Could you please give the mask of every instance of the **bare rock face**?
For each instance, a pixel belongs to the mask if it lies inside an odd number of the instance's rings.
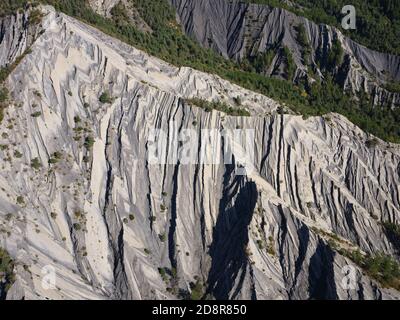
[[[120,1],[121,0],[88,0],[89,4],[93,9],[95,12],[104,16],[108,17],[110,16],[110,12],[114,6],[115,7]]]
[[[298,78],[321,76],[321,68],[326,68],[328,56],[334,41],[338,40],[345,54],[343,64],[334,70],[338,82],[345,88],[355,92],[364,90],[372,95],[376,103],[387,103],[393,106],[400,106],[400,95],[389,92],[381,88],[384,83],[391,80],[400,81],[400,57],[371,50],[366,48],[343,36],[341,32],[335,28],[323,24],[319,25],[283,9],[270,7],[266,5],[249,4],[238,0],[229,1],[225,0],[169,0],[176,9],[178,18],[186,33],[197,40],[202,46],[211,48],[228,58],[239,61],[246,57],[256,55],[277,47],[288,48],[297,67],[294,78],[295,82]],[[267,76],[281,76],[287,62],[280,49],[272,60],[271,64],[265,72]],[[298,42],[298,25],[304,25],[306,37],[310,47],[310,61],[304,62],[304,46]],[[312,69],[315,75],[308,73]]]
[[[0,66],[4,66],[12,63],[30,47],[37,37],[41,29],[40,24],[32,23],[29,18],[32,9],[30,8],[22,13],[6,17],[0,20]]]
[[[217,77],[188,68],[177,68],[118,41],[68,16],[57,13],[50,7],[44,7],[44,33],[37,38],[28,54],[6,81],[13,98],[1,126],[1,149],[2,169],[0,173],[0,223],[5,232],[0,232],[0,244],[16,259],[16,282],[8,293],[8,299],[171,299],[190,295],[191,283],[202,283],[201,294],[218,299],[399,299],[400,292],[386,288],[365,275],[359,267],[332,245],[330,235],[335,234],[344,249],[357,248],[366,253],[384,252],[396,256],[396,249],[384,233],[381,221],[400,222],[400,147],[380,141],[372,148],[367,142],[372,138],[338,114],[304,119],[300,116],[277,114],[278,103],[266,97],[241,88]],[[153,129],[161,129],[171,138],[191,128],[199,137],[194,151],[195,159],[212,152],[224,153],[224,145],[212,145],[209,137],[201,134],[203,129],[225,130],[252,129],[254,133],[254,157],[247,175],[237,175],[242,160],[249,156],[234,149],[230,164],[188,164],[172,161],[174,150],[169,139],[160,165],[149,160]],[[231,105],[238,96],[252,117],[232,117],[216,111],[207,112],[184,102],[193,96],[207,100],[220,99]],[[352,270],[354,277],[351,287],[345,285],[345,270]],[[0,42],[0,57],[8,57],[9,45]],[[19,19],[14,19],[9,28],[20,28]],[[10,39],[8,43],[18,48],[24,45]],[[54,286],[49,285],[47,275],[54,275]],[[237,143],[245,149],[245,138]]]

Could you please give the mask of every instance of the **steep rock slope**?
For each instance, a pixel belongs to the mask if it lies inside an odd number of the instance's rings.
[[[203,46],[212,48],[228,58],[238,61],[249,56],[253,56],[275,48],[288,48],[293,58],[297,69],[294,76],[294,80],[306,77],[322,76],[320,68],[330,68],[327,64],[329,53],[333,45],[334,41],[338,40],[344,52],[344,58],[340,65],[334,70],[337,80],[343,87],[354,92],[363,91],[369,92],[377,104],[388,103],[398,107],[400,103],[400,95],[396,93],[391,93],[381,87],[388,81],[400,81],[400,57],[371,50],[343,36],[341,32],[335,28],[324,25],[319,25],[283,9],[270,7],[265,5],[249,4],[236,0],[231,1],[223,0],[169,0],[176,9],[178,18],[185,32],[194,38]],[[267,75],[283,77],[287,60],[282,50],[278,50],[271,62],[269,68],[265,71]],[[298,41],[298,25],[304,25],[306,39],[310,48],[310,61],[306,62],[304,58],[305,46]]]
[[[41,29],[40,23],[32,23],[32,19],[30,19],[30,14],[32,11],[32,7],[26,11],[20,14],[6,17],[0,20],[0,66],[8,65],[12,63],[28,49],[38,36]]]
[[[386,236],[379,221],[400,222],[400,151],[398,146],[380,142],[373,148],[367,148],[370,137],[339,115],[304,119],[298,116],[276,114],[278,104],[270,99],[235,86],[217,77],[186,68],[178,69],[111,38],[76,20],[45,7],[44,32],[34,43],[31,50],[6,81],[13,99],[1,125],[1,149],[2,169],[0,173],[0,243],[16,261],[16,281],[6,297],[33,299],[56,298],[121,299],[166,299],[189,296],[192,283],[198,283],[202,294],[219,299],[301,299],[316,298],[339,299],[399,299],[399,291],[385,288],[365,275],[358,266],[337,251],[328,241],[330,233],[335,233],[345,248],[358,248],[367,253],[383,252],[395,256],[396,249]],[[243,177],[236,174],[246,155],[235,150],[231,165],[217,164],[207,165],[167,162],[173,158],[173,150],[168,142],[163,164],[152,164],[146,159],[150,151],[151,130],[162,129],[171,137],[190,127],[199,135],[195,156],[199,159],[202,151],[210,154],[214,147],[207,136],[200,136],[201,129],[254,129],[255,152],[252,171]],[[232,117],[216,112],[206,112],[185,102],[185,98],[222,99],[231,105],[238,95],[253,117]],[[351,266],[357,272],[353,288],[343,286],[344,268]],[[43,283],[44,268],[56,271],[56,287],[49,290]],[[222,154],[224,146],[217,146],[215,150]]]

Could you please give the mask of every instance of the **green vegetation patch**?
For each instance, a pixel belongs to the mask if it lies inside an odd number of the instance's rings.
[[[233,116],[250,116],[250,113],[246,110],[242,108],[235,108],[231,106],[230,106],[224,102],[216,101],[211,102],[201,99],[197,98],[193,98],[191,99],[186,99],[185,102],[186,104],[193,105],[202,109],[206,111],[207,112],[211,112],[212,110],[216,110],[227,114]],[[241,102],[236,102],[237,105]]]
[[[332,47],[328,54],[327,63],[328,67],[332,69],[339,66],[343,63],[343,60],[344,54],[342,46],[339,40],[335,39],[332,44]]]
[[[400,83],[391,81],[384,85],[384,89],[385,89],[390,92],[395,93],[400,93]]]
[[[0,295],[0,300],[5,298],[7,292],[15,281],[14,266],[14,262],[12,258],[10,256],[7,251],[2,248],[0,248],[0,281]]]
[[[100,102],[105,104],[106,103],[112,103],[113,99],[112,98],[108,92],[103,92],[99,98],[99,100]]]
[[[32,159],[31,162],[31,167],[36,170],[39,170],[42,166],[41,162],[40,162],[39,158],[35,157],[37,158]]]
[[[30,115],[34,118],[40,117],[42,114],[40,111],[38,111],[33,113]]]
[[[87,149],[91,149],[93,146],[95,142],[94,138],[91,136],[87,136],[85,139],[84,145]]]
[[[300,45],[301,45],[302,49],[302,55],[303,61],[306,66],[310,64],[311,62],[311,52],[312,52],[310,44],[308,38],[306,30],[303,24],[301,24],[296,27],[297,33],[297,40]]]
[[[25,203],[24,197],[22,196],[18,196],[17,199],[17,203],[20,205],[24,205]]]
[[[364,255],[359,252],[361,251],[350,251],[342,249],[339,249],[339,251],[342,255],[346,256],[362,268],[367,274],[369,276],[377,281],[385,287],[390,287],[400,291],[400,266],[396,259],[390,256],[381,253],[374,255]]]
[[[349,249],[345,248],[352,244],[342,239],[337,235],[333,233],[329,233],[317,228],[312,228],[313,231],[328,238],[328,243],[331,248],[346,257],[352,260],[356,264],[371,278],[377,281],[384,287],[390,287],[400,291],[400,263],[393,257],[384,253],[370,254],[362,254],[359,250]],[[396,230],[399,231],[397,228],[396,226]],[[391,224],[390,228],[392,228]]]
[[[9,94],[8,89],[4,87],[0,87],[0,103],[6,102],[8,100]]]
[[[203,298],[205,289],[204,288],[203,283],[199,280],[197,280],[196,283],[191,283],[191,288],[190,299],[193,300],[200,300]]]

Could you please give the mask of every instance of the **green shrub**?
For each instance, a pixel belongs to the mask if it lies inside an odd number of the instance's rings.
[[[164,277],[166,276],[166,273],[165,268],[158,268],[158,270],[161,276]]]
[[[20,205],[24,205],[25,204],[24,197],[22,196],[18,196],[17,199],[17,203]]]
[[[171,271],[171,277],[175,279],[177,279],[177,271],[176,267],[172,267],[170,271]]]
[[[17,150],[14,151],[14,156],[17,158],[22,158],[23,154]]]
[[[297,32],[297,40],[300,45],[302,49],[302,53],[303,61],[306,66],[310,64],[311,62],[311,52],[312,52],[304,24],[300,23],[296,28]]]
[[[8,89],[4,87],[0,87],[0,103],[2,103],[8,100],[9,94]]]
[[[112,103],[112,99],[108,92],[103,92],[99,98],[99,100],[100,102],[105,104],[106,103]]]
[[[42,165],[38,157],[37,157],[31,160],[31,167],[36,170],[39,170],[40,169]]]
[[[330,69],[334,69],[335,67],[339,67],[343,62],[343,58],[344,54],[342,46],[339,40],[335,39],[333,42],[332,47],[328,54],[327,62],[328,66]]]
[[[59,160],[55,158],[50,158],[48,162],[50,164],[54,164],[58,163]]]
[[[95,142],[94,138],[91,136],[87,136],[85,139],[84,145],[87,149],[91,149],[93,146]]]
[[[260,53],[262,52],[257,53],[257,55],[250,57],[249,58],[250,65],[254,68],[255,72],[263,74],[270,66],[276,54],[275,50],[273,49],[269,49],[265,52]]]
[[[293,79],[295,74],[296,68],[297,68],[295,63],[291,52],[289,48],[285,47],[283,49],[283,54],[285,58],[286,62],[286,69],[285,67],[286,76],[287,80],[291,82]]]
[[[35,118],[38,117],[40,117],[42,113],[39,111],[35,112],[30,115]]]
[[[62,153],[58,151],[57,151],[53,153],[53,158],[59,160],[63,159],[62,158]]]
[[[191,286],[191,290],[190,299],[193,300],[201,300],[204,295],[204,288],[202,283],[201,283],[198,279],[194,285],[192,282]]]

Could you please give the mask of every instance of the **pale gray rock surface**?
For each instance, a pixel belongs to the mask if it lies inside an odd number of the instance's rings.
[[[37,37],[41,29],[40,25],[34,24],[29,21],[30,8],[22,13],[0,19],[0,66],[8,65],[12,63],[27,50]]]
[[[304,119],[300,116],[277,114],[278,102],[241,88],[217,77],[187,68],[177,68],[118,41],[72,18],[45,7],[44,31],[32,45],[31,50],[6,81],[13,98],[0,127],[1,144],[9,147],[1,151],[0,196],[0,246],[6,248],[17,262],[17,281],[8,293],[8,299],[174,299],[178,293],[167,289],[172,286],[186,293],[197,278],[206,283],[206,293],[218,299],[399,299],[400,292],[385,288],[369,278],[355,265],[328,245],[328,238],[316,229],[337,234],[350,247],[358,248],[367,253],[382,252],[396,256],[396,249],[385,235],[380,221],[400,222],[400,147],[380,141],[376,147],[368,148],[365,142],[372,138],[338,114]],[[246,176],[236,175],[239,164],[247,156],[235,151],[232,165],[169,164],[157,165],[147,162],[151,131],[162,128],[170,137],[189,127],[199,134],[201,129],[254,129],[255,154],[252,171]],[[184,98],[222,99],[231,104],[238,95],[253,117],[232,117],[216,112],[209,113],[184,103]],[[350,289],[343,286],[344,270],[349,267],[355,270],[355,281]],[[164,282],[158,270],[165,267],[177,271],[171,285]],[[194,153],[198,159],[201,149],[211,153],[212,144],[202,136]],[[44,270],[55,270],[56,287],[48,289]],[[99,96],[107,90],[114,99],[111,103],[99,103]],[[0,56],[8,57],[9,46],[0,42]],[[83,145],[87,136],[93,137],[95,143],[89,150]],[[8,28],[23,28],[18,16]],[[54,152],[62,153],[61,160],[50,165]],[[43,165],[36,170],[30,164],[37,157]],[[25,45],[9,39],[8,44],[18,48]],[[166,158],[173,156],[168,143]],[[20,158],[13,156],[16,149],[22,154]],[[23,203],[16,203],[19,196],[23,196]]]

